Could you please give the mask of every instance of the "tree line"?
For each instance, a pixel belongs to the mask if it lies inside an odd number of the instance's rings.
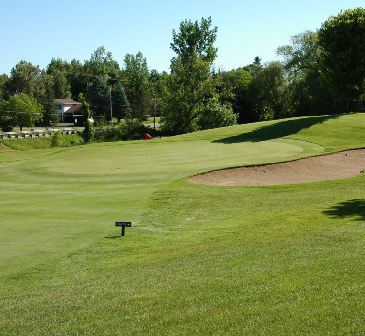
[[[183,20],[177,30],[173,30],[171,48],[175,54],[171,61],[170,72],[159,72],[148,68],[147,61],[142,53],[125,55],[122,67],[114,58],[111,53],[99,46],[85,62],[74,59],[70,62],[60,59],[52,59],[45,69],[26,61],[21,61],[12,68],[9,75],[0,75],[0,125],[4,131],[16,126],[27,126],[35,124],[49,125],[58,121],[54,103],[56,98],[71,98],[81,102],[93,116],[97,123],[101,124],[111,120],[111,110],[118,123],[126,119],[142,121],[152,114],[156,105],[161,119],[162,132],[173,134],[178,134],[228,125],[295,116],[339,113],[364,110],[365,78],[365,8],[343,10],[335,16],[328,18],[317,31],[307,31],[292,37],[288,45],[280,46],[276,51],[281,60],[263,64],[258,55],[251,64],[227,71],[215,69],[214,64],[218,51],[215,45],[218,29],[212,23],[211,18],[203,18],[199,21]]]

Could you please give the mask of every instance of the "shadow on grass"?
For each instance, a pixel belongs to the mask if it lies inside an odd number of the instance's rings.
[[[296,133],[303,129],[308,128],[316,124],[320,124],[330,119],[336,118],[340,115],[329,115],[324,116],[313,116],[297,119],[291,119],[282,121],[269,125],[260,127],[250,132],[238,135],[215,140],[212,142],[218,143],[222,143],[229,144],[243,142],[256,142],[275,139],[291,135]]]
[[[365,220],[365,199],[354,199],[346,201],[333,206],[329,209],[322,212],[331,218],[341,218],[352,217],[354,221],[355,220]]]
[[[116,239],[121,238],[123,237],[119,234],[120,235],[112,235],[106,236],[103,238],[108,239]]]

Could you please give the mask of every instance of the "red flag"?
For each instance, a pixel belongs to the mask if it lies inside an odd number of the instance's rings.
[[[150,134],[146,133],[145,132],[144,137],[145,140],[149,140],[153,138]]]

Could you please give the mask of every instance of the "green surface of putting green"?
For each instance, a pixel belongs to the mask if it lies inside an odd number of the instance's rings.
[[[0,152],[0,335],[361,335],[365,334],[365,210],[365,176],[347,179],[295,185],[260,187],[215,187],[189,184],[184,177],[208,170],[241,165],[283,161],[345,149],[365,147],[365,114],[343,115],[299,118],[235,126],[145,142],[141,141],[95,144],[79,147]],[[123,239],[114,225],[115,220],[130,220],[134,223]]]

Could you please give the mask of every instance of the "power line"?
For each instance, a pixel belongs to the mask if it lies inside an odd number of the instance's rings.
[[[0,112],[11,113],[17,113],[32,114],[44,114],[43,112],[39,112],[25,111],[18,111],[4,110],[0,110]]]
[[[5,113],[15,113],[26,114],[43,115],[45,114],[45,111],[41,112],[22,111],[16,111],[4,110],[0,110],[0,112]],[[61,115],[57,113],[52,113],[50,114],[46,114],[49,115]]]

